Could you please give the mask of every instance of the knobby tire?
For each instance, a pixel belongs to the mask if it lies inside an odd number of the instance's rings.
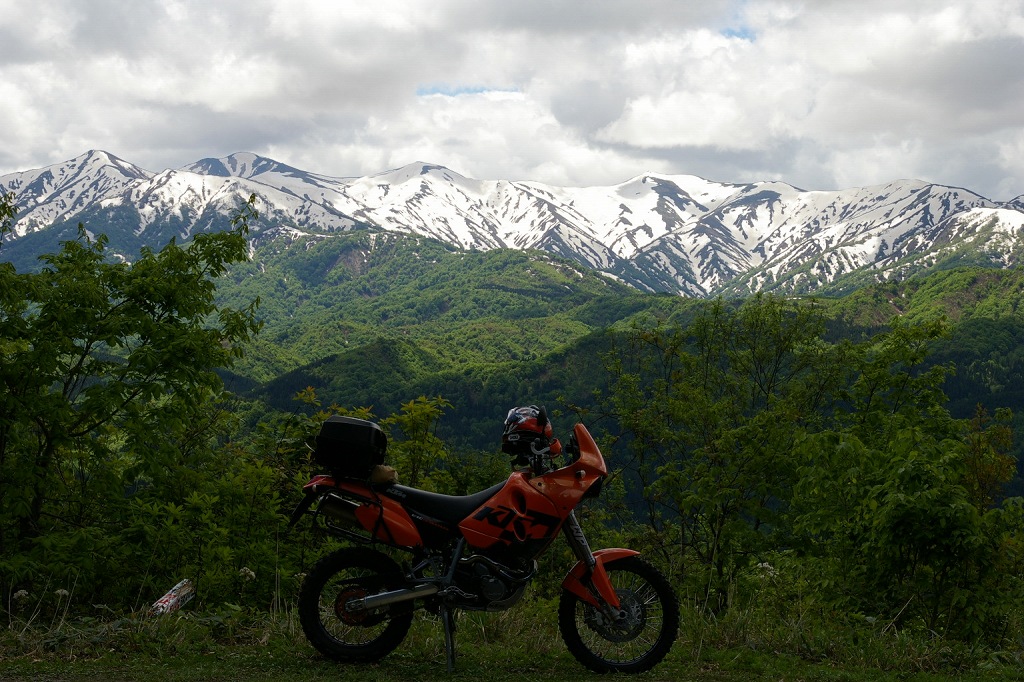
[[[414,618],[410,602],[395,604],[370,611],[350,613],[344,611],[344,603],[351,599],[403,587],[405,582],[400,566],[388,556],[374,550],[345,548],[327,555],[316,564],[303,581],[298,602],[300,624],[313,647],[326,657],[341,662],[376,662],[392,651],[404,640]]]
[[[601,673],[617,672],[637,673],[649,670],[665,657],[676,639],[679,625],[678,601],[672,587],[660,571],[636,555],[607,562],[605,568],[624,609],[629,615],[626,621],[618,626],[606,624],[599,610],[583,601],[567,590],[562,591],[559,604],[559,628],[566,646],[575,658],[588,669]]]

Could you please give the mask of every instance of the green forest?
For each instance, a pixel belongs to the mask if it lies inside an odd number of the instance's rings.
[[[317,471],[306,444],[329,414],[350,414],[379,421],[390,437],[389,461],[403,483],[450,494],[473,493],[508,476],[508,460],[499,450],[502,419],[512,405],[546,404],[560,436],[581,420],[597,435],[611,472],[602,494],[579,514],[593,545],[637,548],[671,577],[684,611],[686,651],[718,646],[770,651],[810,661],[861,662],[910,670],[964,671],[995,664],[1016,665],[1024,652],[1024,489],[1018,464],[1024,435],[1019,409],[1024,371],[1024,270],[938,269],[901,282],[861,286],[837,298],[759,296],[705,301],[641,292],[548,254],[508,250],[462,251],[428,239],[364,231],[299,239],[263,236],[252,202],[241,207],[227,229],[140,250],[130,263],[108,256],[105,238],[79,231],[30,269],[0,260],[0,624],[0,658],[102,654],[114,625],[138,632],[150,604],[183,577],[197,583],[197,597],[185,610],[215,638],[251,631],[252,623],[288,622],[303,573],[336,542],[307,530],[288,533],[286,522],[306,480]],[[526,614],[546,613],[572,559],[557,546],[547,554]],[[0,200],[0,249],[16,215],[15,196]]]

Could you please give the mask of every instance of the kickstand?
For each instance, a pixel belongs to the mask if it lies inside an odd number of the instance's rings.
[[[455,638],[454,638],[456,627],[454,615],[454,611],[446,606],[441,606],[440,613],[444,627],[447,661],[447,668],[449,674],[454,672],[456,652],[455,649]]]

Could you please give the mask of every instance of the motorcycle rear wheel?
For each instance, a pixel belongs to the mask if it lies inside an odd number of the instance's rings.
[[[301,587],[298,602],[300,624],[313,647],[326,657],[343,662],[376,662],[396,648],[406,636],[413,618],[411,603],[399,603],[371,610],[355,611],[346,608],[346,604],[353,599],[402,587],[405,581],[400,566],[387,556],[375,550],[344,548],[327,555],[318,562],[305,578]]]
[[[636,555],[607,562],[604,567],[619,598],[624,617],[618,622],[610,622],[599,609],[581,600],[571,592],[562,590],[559,606],[559,628],[567,648],[578,661],[590,670],[601,673],[615,672],[632,673],[647,671],[659,663],[672,647],[678,633],[679,619],[678,601],[670,584],[660,571]]]

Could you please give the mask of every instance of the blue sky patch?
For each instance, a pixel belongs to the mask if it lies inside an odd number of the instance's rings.
[[[482,86],[454,86],[443,84],[434,84],[436,85],[419,86],[416,91],[416,96],[441,95],[451,97],[456,97],[462,95],[469,95],[480,94],[488,92],[515,92],[515,89],[498,88]]]
[[[748,27],[744,26],[738,27],[730,27],[720,31],[721,35],[730,38],[738,38],[746,41],[753,42],[756,40],[756,33]]]

